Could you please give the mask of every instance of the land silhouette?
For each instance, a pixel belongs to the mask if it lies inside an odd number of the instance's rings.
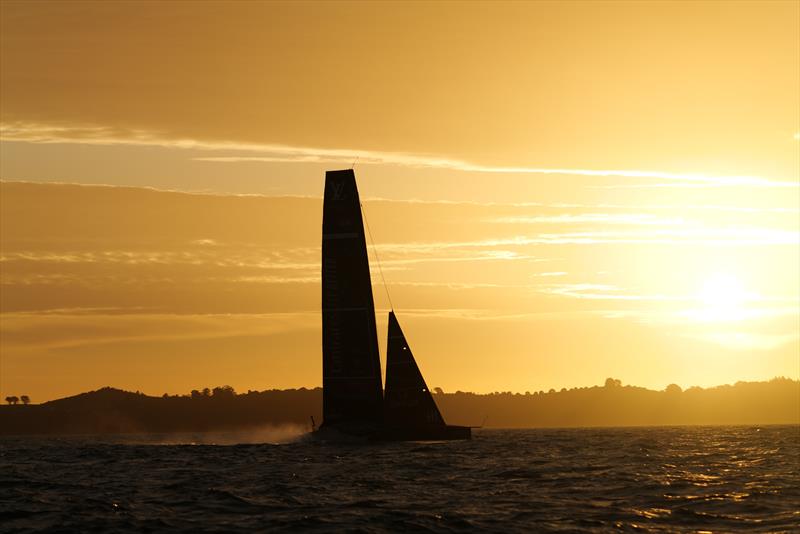
[[[760,382],[741,382],[709,388],[692,387],[685,390],[673,384],[661,391],[626,385],[610,377],[602,386],[520,393],[500,392],[481,394],[466,392],[446,393],[434,387],[434,398],[443,415],[457,424],[504,428],[613,426],[800,424],[800,381],[784,378]],[[106,387],[102,389],[40,404],[0,406],[0,435],[57,434],[158,433],[249,430],[272,426],[297,425],[310,428],[310,417],[321,420],[322,388],[255,391],[237,394],[229,385],[195,390],[186,395],[165,395],[158,397]]]

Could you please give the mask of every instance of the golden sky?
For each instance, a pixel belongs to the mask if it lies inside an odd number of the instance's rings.
[[[646,387],[709,385],[783,375],[800,379],[800,2],[534,2],[528,3],[2,2],[0,13],[0,394],[29,394],[36,402],[107,385],[159,394],[227,383],[240,390],[321,384],[319,273],[321,198],[325,170],[356,165],[357,178],[396,311],[429,385],[447,390],[522,391],[599,384],[609,375]],[[374,286],[380,330],[389,307],[381,286]]]

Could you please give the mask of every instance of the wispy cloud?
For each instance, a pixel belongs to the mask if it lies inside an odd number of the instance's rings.
[[[732,227],[720,228],[692,227],[690,228],[659,228],[644,230],[591,231],[542,233],[472,241],[387,243],[375,246],[380,252],[411,253],[434,253],[444,249],[514,247],[534,245],[597,244],[650,244],[671,245],[750,246],[797,245],[800,241],[800,232],[770,228],[750,227]],[[508,259],[522,259],[512,251],[505,251],[502,256]]]
[[[5,313],[0,328],[5,346],[19,348],[65,348],[114,343],[139,343],[153,341],[163,342],[180,340],[226,338],[241,336],[269,336],[291,331],[313,329],[318,314],[310,312],[250,314],[128,314],[89,313],[83,312],[70,314],[32,313]]]
[[[800,338],[797,333],[791,334],[768,334],[741,332],[714,332],[705,334],[686,336],[721,346],[728,349],[743,351],[765,350],[772,350],[796,341]]]
[[[630,214],[586,213],[581,214],[569,214],[497,217],[489,220],[493,222],[511,224],[570,224],[591,223],[637,225],[681,225],[686,223],[682,217],[667,218],[650,214],[634,213]]]
[[[640,178],[669,181],[652,185],[659,187],[689,186],[694,187],[724,187],[795,188],[800,187],[799,181],[779,181],[757,176],[716,176],[699,173],[678,173],[654,170],[566,168],[546,168],[534,166],[516,166],[486,165],[436,155],[354,149],[342,149],[234,142],[230,141],[205,141],[190,139],[171,139],[158,133],[141,130],[119,130],[94,125],[84,126],[66,126],[16,122],[0,124],[0,140],[39,143],[79,143],[84,144],[154,146],[218,153],[192,157],[194,160],[221,163],[259,162],[336,163],[350,165],[357,159],[360,165],[394,165],[424,168],[433,168],[466,172],[500,174],[561,175],[596,177]],[[612,185],[603,187],[628,187],[628,185]]]
[[[562,296],[581,299],[598,300],[619,300],[642,301],[681,301],[687,299],[684,297],[679,297],[664,295],[647,295],[626,293],[620,287],[606,284],[578,283],[572,284],[556,284],[545,286],[538,291],[542,293]]]
[[[364,198],[365,203],[419,204],[426,205],[466,206],[508,208],[533,208],[552,209],[601,210],[662,211],[714,211],[740,213],[775,213],[796,214],[800,213],[800,209],[788,207],[760,207],[714,204],[625,204],[599,203],[578,203],[556,202],[549,203],[537,202],[493,202],[458,200],[402,199],[396,199],[376,197]]]

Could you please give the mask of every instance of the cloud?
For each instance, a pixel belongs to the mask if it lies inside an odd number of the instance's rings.
[[[629,293],[619,286],[608,284],[584,283],[567,283],[539,286],[538,292],[581,299],[598,300],[622,300],[664,302],[684,302],[697,304],[700,299],[697,295],[683,294],[674,295]],[[743,307],[734,314],[724,316],[721,320],[741,320],[797,314],[800,309],[796,306],[764,308]],[[711,321],[717,320],[710,312],[716,312],[716,309],[695,309],[681,310],[669,314],[681,320],[690,320],[694,322]],[[788,297],[763,296],[754,294],[748,297],[747,302],[794,304],[798,303],[795,297]],[[537,276],[544,276],[548,274],[560,275],[563,273],[544,273]]]
[[[800,314],[800,308],[796,307],[797,300],[792,298],[776,298],[752,297],[749,302],[791,303],[795,306],[754,307],[744,306],[722,308],[716,307],[697,308],[682,310],[676,313],[678,317],[692,322],[696,324],[742,322],[796,315]]]
[[[800,181],[778,181],[756,176],[715,176],[698,173],[680,173],[652,170],[563,168],[546,168],[531,166],[508,166],[484,165],[459,159],[433,155],[351,149],[339,149],[268,144],[239,143],[231,141],[203,141],[192,139],[170,139],[153,132],[142,130],[122,130],[93,125],[59,126],[38,123],[14,122],[0,124],[0,140],[36,143],[71,143],[105,145],[155,146],[209,152],[228,152],[225,156],[212,154],[194,157],[193,160],[221,163],[259,162],[336,163],[349,166],[357,160],[360,165],[394,165],[423,168],[432,168],[476,173],[499,174],[562,175],[597,177],[643,178],[669,181],[646,186],[665,187],[731,187],[800,188]],[[630,187],[613,185],[604,187]]]
[[[671,218],[660,217],[651,214],[637,213],[628,214],[584,213],[582,214],[568,214],[500,217],[489,220],[493,222],[511,224],[567,224],[590,223],[637,225],[662,225],[667,226],[685,224],[685,220],[679,217]]]
[[[705,334],[686,336],[692,338],[697,339],[718,345],[724,348],[739,351],[752,351],[757,350],[764,351],[776,349],[800,339],[800,335],[796,334],[785,334],[781,335],[740,332],[715,332]]]
[[[134,314],[260,313],[316,310],[319,305],[319,200],[278,197],[245,198],[160,192],[141,189],[2,183],[4,199],[15,210],[3,210],[2,309],[8,312],[123,308]],[[681,219],[681,224],[655,224],[674,214],[591,210],[579,204],[504,208],[484,207],[469,203],[444,203],[431,208],[409,202],[375,201],[375,228],[381,236],[376,247],[394,302],[432,309],[479,309],[506,316],[547,309],[549,313],[604,313],[642,323],[650,317],[640,310],[649,306],[668,312],[683,325],[693,319],[678,312],[698,305],[693,299],[672,293],[691,291],[655,275],[641,282],[640,269],[662,266],[673,251],[667,246],[643,251],[644,261],[629,261],[640,249],[627,243],[774,247],[712,252],[738,261],[756,256],[765,266],[786,265],[790,272],[799,235],[789,225],[783,233],[770,228],[744,227],[739,214],[703,227],[698,216]],[[792,286],[778,287],[767,279],[764,294],[792,293]],[[371,264],[377,302],[383,301],[376,261]],[[622,245],[612,250],[568,246],[573,243]],[[491,221],[530,221],[531,227],[492,225]],[[287,214],[292,224],[269,224],[276,213]],[[394,219],[414,222],[400,227],[390,224]],[[771,217],[764,222],[775,225],[786,217]],[[557,227],[537,228],[554,220]],[[121,235],[110,230],[130,229]],[[668,300],[673,304],[648,304]],[[648,286],[636,287],[634,279]]]
[[[686,297],[680,297],[661,295],[648,295],[624,293],[622,288],[613,285],[605,284],[579,283],[571,284],[557,284],[546,286],[538,291],[542,293],[563,296],[580,299],[599,300],[619,300],[642,301],[679,301],[686,300]]]
[[[46,348],[55,349],[114,343],[132,343],[136,342],[226,338],[242,336],[270,336],[289,331],[315,328],[318,314],[309,312],[246,314],[175,314],[153,313],[148,314],[100,313],[96,309],[63,310],[59,313],[4,313],[1,331],[5,348]]]
[[[651,210],[682,211],[715,211],[739,213],[778,213],[795,214],[800,213],[800,208],[778,207],[762,207],[727,205],[711,204],[627,204],[556,202],[549,203],[537,202],[493,202],[462,200],[450,200],[442,199],[438,200],[422,199],[396,199],[376,197],[365,198],[364,203],[390,203],[398,205],[407,204],[487,207],[506,208],[525,208],[595,210],[624,210],[647,211]]]
[[[197,239],[190,242],[193,244],[207,246],[215,246],[219,244],[216,240],[212,239]]]
[[[767,228],[748,227],[717,228],[696,227],[684,229],[666,229],[619,231],[598,231],[542,233],[472,241],[389,243],[375,246],[381,251],[404,253],[419,252],[434,252],[444,249],[471,248],[482,248],[512,246],[582,244],[648,244],[673,245],[746,246],[795,245],[800,243],[800,232]],[[496,259],[528,259],[511,251],[498,251]]]

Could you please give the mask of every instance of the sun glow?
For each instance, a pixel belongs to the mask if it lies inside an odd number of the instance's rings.
[[[739,280],[730,274],[721,273],[708,278],[704,283],[700,291],[699,296],[700,300],[709,308],[728,309],[739,307],[747,298],[747,294]]]
[[[757,295],[747,290],[738,278],[728,273],[715,273],[707,278],[698,291],[697,298],[700,308],[692,311],[691,317],[700,321],[722,321],[741,320],[748,316],[747,303],[757,299]]]

